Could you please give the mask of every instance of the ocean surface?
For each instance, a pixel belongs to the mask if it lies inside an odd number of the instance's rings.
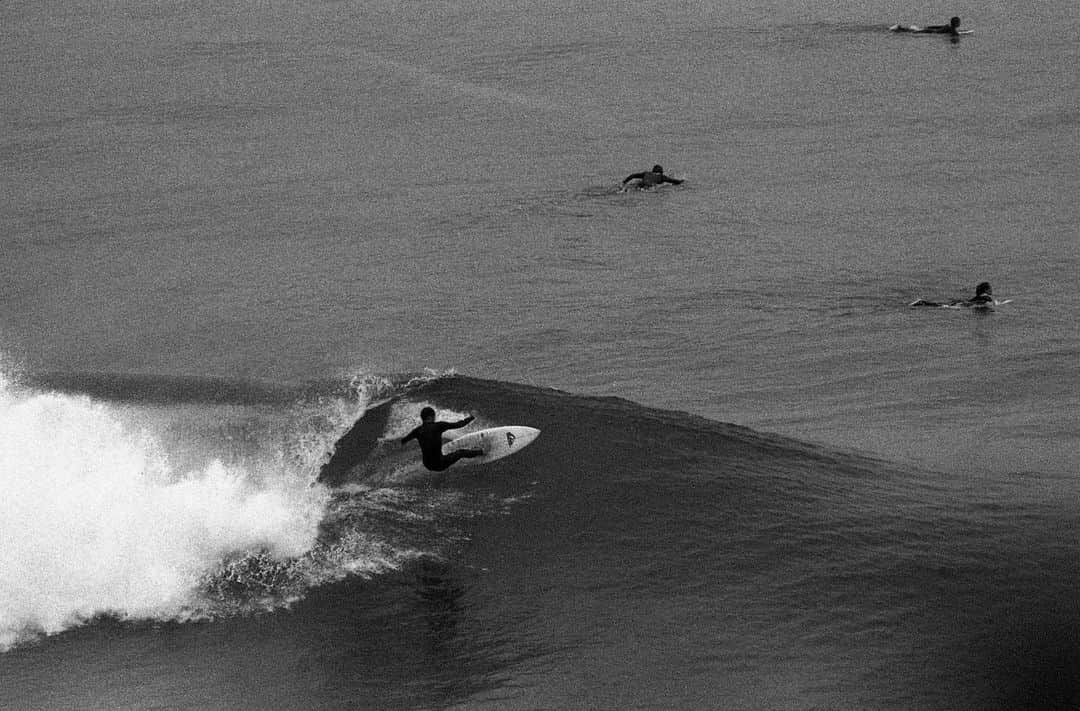
[[[806,0],[522,2],[485,0],[9,2],[0,5],[0,166],[0,709],[911,710],[1077,709],[1080,705],[1080,329],[1080,6],[1069,0],[1036,3]],[[428,404],[445,420],[475,414],[475,427],[523,423],[543,430],[536,444],[498,463],[428,474],[415,447],[397,444]],[[984,280],[1004,303],[993,310],[910,308],[912,300],[965,298]],[[973,33],[959,38],[889,33],[889,24],[942,24],[955,13]],[[622,191],[621,179],[659,163],[683,185]]]

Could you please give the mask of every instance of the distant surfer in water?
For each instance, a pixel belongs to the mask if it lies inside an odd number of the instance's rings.
[[[959,28],[961,21],[959,17],[953,16],[948,25],[934,25],[925,27],[921,27],[914,25],[906,26],[898,24],[891,27],[890,29],[895,32],[906,32],[924,34],[947,34],[955,37],[960,34]]]
[[[423,464],[429,470],[438,472],[445,470],[462,458],[471,458],[483,456],[485,451],[479,449],[468,449],[460,450],[444,455],[442,451],[442,433],[448,430],[464,427],[474,420],[473,415],[456,422],[436,421],[434,408],[424,407],[420,414],[422,423],[401,440],[402,447],[412,439],[416,439],[421,447]]]
[[[644,189],[653,187],[664,183],[681,184],[684,180],[671,178],[664,174],[662,166],[658,165],[654,165],[651,171],[635,173],[626,177],[622,182],[624,188],[628,186],[628,183],[633,183],[633,187]]]
[[[964,307],[986,307],[995,305],[997,303],[992,294],[992,289],[989,282],[983,282],[977,285],[974,297],[966,300],[954,300],[947,302],[936,302],[920,299],[910,304],[912,306],[951,307],[955,308]]]

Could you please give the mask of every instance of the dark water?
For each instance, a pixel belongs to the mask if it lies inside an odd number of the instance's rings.
[[[152,615],[101,609],[103,617],[56,635],[19,645],[0,657],[8,703],[21,708],[536,708],[1067,708],[1076,700],[1078,612],[1073,593],[1078,580],[1072,478],[1025,473],[971,483],[676,412],[650,409],[622,401],[453,376],[404,387],[382,382],[378,393],[391,399],[370,409],[350,436],[351,460],[322,472],[334,484],[309,551],[293,556],[245,555],[222,568],[211,565],[181,605],[165,596]],[[274,437],[278,418],[320,431],[312,412],[329,413],[354,398],[342,382],[317,384],[291,392],[246,384],[86,378],[81,388],[114,395],[107,412],[147,413],[189,405],[207,413],[228,404],[232,414],[217,428],[245,434],[247,467],[289,441]],[[425,403],[446,416],[472,410],[483,424],[529,421],[544,432],[525,452],[490,465],[441,475],[424,474],[395,441]],[[85,576],[77,538],[67,538],[65,576]],[[56,591],[41,590],[31,602],[47,610]],[[103,567],[119,552],[106,546],[94,551]],[[15,389],[7,401],[40,397]],[[227,534],[204,525],[207,541]],[[312,473],[300,464],[281,476]],[[220,440],[219,454],[238,448]],[[186,478],[206,482],[211,470]]]

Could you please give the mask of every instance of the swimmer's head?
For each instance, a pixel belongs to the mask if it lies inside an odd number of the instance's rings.
[[[658,164],[653,166],[652,171],[654,173],[663,174],[663,167]]]
[[[975,296],[989,295],[993,293],[989,282],[984,282],[977,284]]]
[[[429,407],[424,407],[421,411],[420,416],[422,421],[426,422],[434,420],[435,416],[435,412],[433,408]]]
[[[960,17],[955,16],[950,19],[950,26],[957,29],[961,23]]]

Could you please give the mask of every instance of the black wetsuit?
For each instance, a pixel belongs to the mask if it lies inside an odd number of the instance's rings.
[[[921,29],[916,33],[933,34],[947,34],[957,36],[959,33],[958,29],[950,25],[942,25],[938,26],[931,26]]]
[[[633,174],[625,178],[621,183],[624,185],[633,180],[640,180],[642,187],[649,187],[664,183],[669,183],[677,185],[682,183],[684,180],[671,178],[667,176],[662,172],[647,171]]]
[[[442,435],[444,431],[463,427],[475,419],[471,416],[454,423],[439,421],[424,422],[407,435],[401,440],[402,446],[415,437],[421,448],[423,465],[431,471],[443,471],[462,458],[468,458],[482,456],[484,450],[460,450],[444,455],[442,451]]]
[[[960,23],[959,18],[953,18],[948,25],[935,25],[919,28],[912,26],[897,25],[892,29],[897,32],[906,32],[920,34],[947,34],[955,37],[959,35],[959,29]]]

